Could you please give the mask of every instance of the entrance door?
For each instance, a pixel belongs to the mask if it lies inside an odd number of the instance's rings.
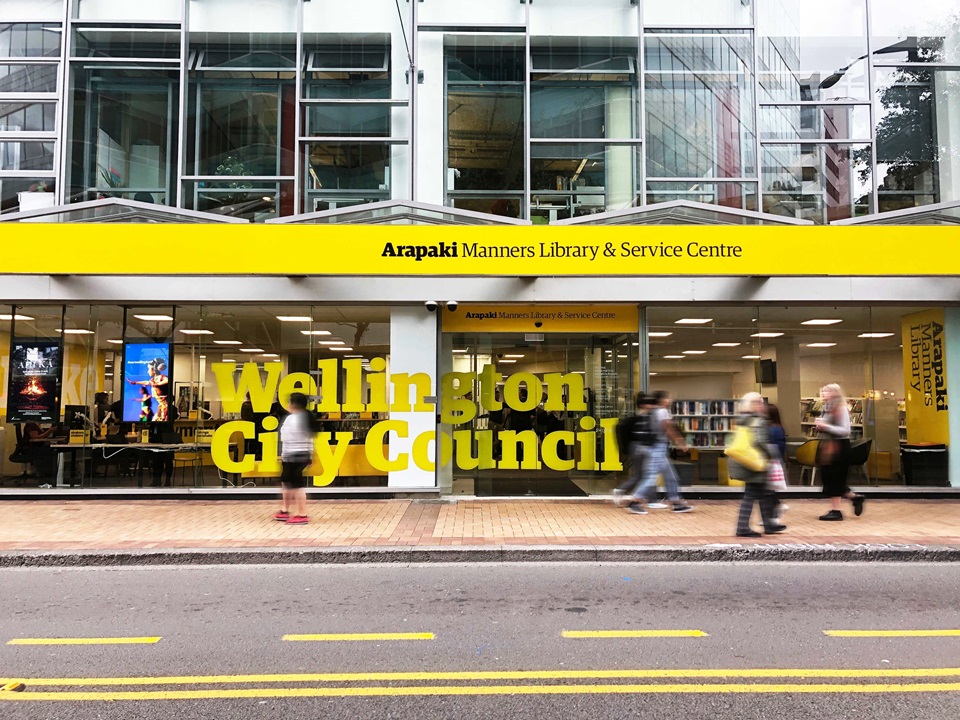
[[[453,492],[487,496],[536,495],[569,496],[608,493],[618,480],[619,460],[613,440],[615,420],[631,410],[636,386],[638,342],[636,334],[444,333],[443,348],[453,371],[475,376],[471,390],[462,386],[457,393],[473,400],[477,412],[471,420],[452,426],[457,451],[453,453]],[[469,441],[469,456],[462,445]]]

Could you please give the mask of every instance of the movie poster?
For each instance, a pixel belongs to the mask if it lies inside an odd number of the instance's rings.
[[[60,413],[60,389],[59,376],[61,365],[61,346],[58,340],[26,340],[14,339],[11,344],[10,368],[8,389],[7,422],[58,422]]]
[[[123,366],[124,375],[123,394],[123,421],[147,423],[152,422],[166,422],[169,418],[170,397],[172,390],[170,379],[170,343],[128,343],[124,345]]]

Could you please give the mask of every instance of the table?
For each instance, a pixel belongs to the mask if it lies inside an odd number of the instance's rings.
[[[57,487],[66,487],[67,483],[64,477],[64,456],[69,453],[71,457],[71,469],[70,480],[75,480],[73,468],[75,464],[77,451],[100,451],[104,459],[108,460],[124,451],[134,451],[138,453],[165,453],[210,451],[211,443],[109,443],[101,442],[85,444],[51,444],[50,447],[58,453]],[[236,484],[232,481],[237,478],[235,473],[221,474],[222,487]],[[238,459],[238,443],[232,441],[229,445],[234,461]],[[140,463],[138,475],[138,487],[143,488],[143,463]],[[68,483],[72,487],[74,482]]]

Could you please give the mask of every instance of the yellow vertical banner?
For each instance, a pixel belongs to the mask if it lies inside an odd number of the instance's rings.
[[[902,332],[907,440],[911,444],[922,443],[949,444],[948,406],[948,391],[946,369],[946,344],[943,308],[938,308],[903,316],[901,326]]]

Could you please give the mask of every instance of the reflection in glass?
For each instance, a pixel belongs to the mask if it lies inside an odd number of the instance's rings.
[[[390,197],[391,169],[391,160],[396,152],[405,153],[406,147],[377,143],[334,144],[326,143],[309,143],[305,147],[306,212],[386,199]]]
[[[53,170],[54,142],[18,141],[0,141],[0,170],[7,171],[34,171]]]
[[[278,147],[281,111],[278,87],[274,84],[230,84],[220,81],[203,84],[199,89],[200,116],[199,121],[199,149],[196,174],[205,175],[267,176],[279,174],[279,159]]]
[[[866,70],[867,66],[866,9],[864,0],[771,0],[759,6],[758,73],[762,102],[785,102],[802,100],[867,99]]]
[[[230,178],[225,180],[188,182],[184,183],[184,198],[188,209],[230,216],[260,222],[277,217],[294,214],[293,182],[278,182],[274,183],[238,178]]]
[[[114,28],[81,27],[75,30],[72,54],[79,57],[148,58],[160,58],[175,59],[180,56],[180,34],[178,30],[169,30],[165,31],[138,29]]]
[[[781,106],[764,106],[760,108],[761,128],[761,139],[780,140],[833,140],[866,139],[870,138],[870,112],[868,106],[838,105],[785,105]]]
[[[832,221],[868,214],[872,207],[872,180],[869,145],[846,145],[834,144],[808,145],[772,144],[764,146],[762,179],[764,212],[777,214],[824,224]]]
[[[54,64],[37,65],[23,64],[0,64],[0,93],[55,93],[57,89],[57,76],[58,66]]]
[[[27,209],[20,207],[19,193],[29,192],[34,193],[54,193],[56,181],[52,178],[3,178],[0,182],[0,212],[14,212],[20,209]]]
[[[56,107],[55,103],[38,103],[27,101],[14,101],[8,102],[0,101],[0,131],[5,132],[21,131],[42,132],[52,132],[56,130],[55,123]]]
[[[59,57],[61,30],[59,25],[35,23],[12,23],[10,24],[0,24],[0,57],[20,58],[41,57]]]
[[[747,26],[753,23],[753,4],[752,0],[711,0],[707,3],[702,0],[643,0],[644,23],[648,26],[667,25],[693,26],[704,25],[733,26]]]
[[[680,181],[668,182],[647,182],[647,191],[646,202],[650,205],[657,203],[678,200],[684,200],[754,211],[758,210],[756,183],[714,182]]]
[[[942,0],[911,0],[908,6],[898,0],[870,0],[871,12],[872,51],[875,62],[897,63],[906,62],[941,63],[960,63],[960,15],[956,4]]]
[[[523,217],[522,210],[523,200],[521,195],[510,196],[502,195],[452,197],[451,206],[455,208],[505,217],[516,218]]]
[[[142,70],[96,66],[80,67],[74,69],[73,88],[73,123],[70,148],[70,201],[91,200],[121,191],[134,194],[134,199],[171,205],[174,201],[172,194],[178,96],[178,72],[174,70]]]
[[[648,34],[645,54],[646,62],[647,176],[696,178],[752,176],[756,171],[751,38],[749,34],[724,31],[677,31],[676,33]]]

